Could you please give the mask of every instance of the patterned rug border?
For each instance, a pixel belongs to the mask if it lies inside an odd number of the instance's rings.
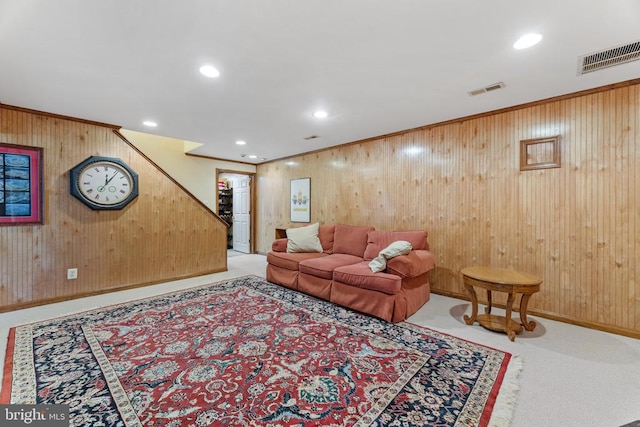
[[[127,426],[141,425],[139,418],[135,412],[117,375],[94,334],[92,329],[89,326],[83,325],[81,327],[93,354],[96,358],[106,379],[107,385],[111,392],[115,405],[122,416],[124,424]]]
[[[508,356],[507,367],[498,377],[492,393],[493,398],[487,401],[487,408],[491,410],[490,417],[483,417],[481,424],[491,427],[494,426],[510,426],[517,401],[519,389],[519,378],[524,367],[524,362],[522,357],[488,345],[482,344],[444,332],[438,331],[434,329],[408,321],[400,322],[407,325],[444,336],[473,345],[478,346],[502,353]]]
[[[361,317],[378,324],[380,328],[396,327],[429,335],[436,339],[447,342],[451,340],[503,354],[504,359],[499,368],[491,392],[486,401],[479,425],[488,426],[505,426],[510,424],[517,400],[517,393],[519,389],[518,378],[523,368],[523,363],[521,358],[505,351],[432,329],[428,327],[409,322],[402,322],[398,324],[389,324],[383,321],[362,314]],[[157,302],[166,298],[166,304],[170,304],[175,300],[190,293],[197,293],[219,285],[228,284],[240,280],[253,279],[261,281],[267,286],[278,286],[267,282],[264,278],[254,275],[246,275],[177,290],[168,291],[155,295],[94,308],[38,321],[30,322],[11,327],[9,335],[4,367],[4,373],[0,395],[0,403],[9,403],[13,393],[12,387],[16,340],[25,339],[27,331],[31,331],[34,325],[41,326],[55,322],[71,321],[108,311],[112,312],[121,307],[139,306],[152,301]],[[28,371],[33,368],[33,364],[21,359],[18,364]],[[302,300],[309,299],[318,301],[313,297],[305,294],[300,294],[297,298]],[[353,313],[349,310],[335,305],[335,312]],[[355,322],[345,322],[352,327],[363,329]],[[458,419],[456,424],[468,425],[464,420]],[[349,316],[345,314],[340,320],[345,321]],[[363,328],[371,333],[371,326]],[[31,378],[35,385],[35,377]],[[115,396],[117,391],[113,390]]]

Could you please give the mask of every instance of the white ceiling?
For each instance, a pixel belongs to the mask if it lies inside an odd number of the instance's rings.
[[[640,40],[640,0],[285,0],[122,0],[100,1],[74,0],[0,0],[0,103],[117,125],[129,129],[205,144],[192,153],[254,164],[336,145],[640,77],[640,60],[578,77],[578,56]],[[512,45],[521,34],[533,31],[543,34],[542,42],[528,50],[513,50]],[[471,98],[466,92],[503,81],[506,88]],[[202,64],[212,64],[222,72],[218,79],[206,79],[197,71]],[[330,116],[322,121],[312,117],[313,110],[325,108]],[[142,125],[143,120],[155,120],[159,125],[152,130]],[[243,148],[234,144],[238,138],[248,142]],[[312,141],[303,138],[318,134]]]

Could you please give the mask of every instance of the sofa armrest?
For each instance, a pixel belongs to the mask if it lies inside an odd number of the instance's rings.
[[[388,273],[397,275],[403,278],[412,278],[428,272],[435,267],[435,258],[432,253],[426,250],[412,250],[408,255],[402,255],[389,259],[387,262],[386,272]]]
[[[288,239],[286,238],[281,238],[273,241],[272,246],[272,251],[275,252],[287,252],[287,247]]]

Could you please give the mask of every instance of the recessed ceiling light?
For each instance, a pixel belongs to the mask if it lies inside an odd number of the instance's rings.
[[[153,121],[144,121],[143,124],[148,127],[157,127],[157,123]]]
[[[325,111],[321,110],[313,112],[313,116],[316,118],[326,118],[328,115],[329,114]]]
[[[246,143],[245,141],[241,140],[237,140],[235,143],[238,145],[245,145]]]
[[[215,67],[209,65],[205,65],[205,66],[200,67],[199,72],[200,70],[200,73],[208,77],[213,78],[217,77],[221,74],[220,73]]]
[[[513,47],[516,49],[523,49],[528,48],[540,42],[542,38],[542,34],[532,33],[528,33],[519,38],[514,44]]]
[[[258,157],[255,155],[249,155],[249,158],[254,159]]]

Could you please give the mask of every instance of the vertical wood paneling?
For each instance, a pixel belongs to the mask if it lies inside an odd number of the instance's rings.
[[[312,178],[312,222],[339,222],[357,225],[372,225],[379,229],[426,229],[438,266],[431,277],[432,287],[436,292],[464,296],[459,270],[467,265],[487,265],[520,269],[540,275],[544,281],[542,289],[530,302],[530,309],[551,316],[623,333],[640,334],[640,265],[635,258],[640,241],[640,168],[640,85],[631,85],[426,128],[269,163],[258,166],[258,251],[269,251],[275,228],[302,225],[289,223],[289,179],[307,176]],[[519,167],[519,140],[560,135],[562,168],[520,172]]]
[[[0,305],[5,309],[107,291],[111,289],[161,282],[226,269],[226,226],[134,149],[118,137],[111,128],[47,115],[0,107],[0,141],[15,144],[44,147],[44,225],[30,226],[0,226]],[[91,155],[99,155],[121,158],[139,173],[140,194],[134,202],[121,211],[92,211],[69,194],[69,169]],[[73,267],[78,268],[78,279],[66,281],[66,270]]]
[[[625,309],[629,315],[628,323],[632,329],[640,329],[640,325],[636,322],[635,312],[638,299],[638,277],[636,274],[636,259],[637,249],[635,245],[637,241],[638,224],[635,220],[636,214],[634,207],[640,206],[636,197],[638,184],[634,180],[638,172],[637,163],[633,159],[638,159],[636,141],[635,137],[636,133],[635,128],[637,125],[638,108],[637,88],[630,88],[628,92],[628,99],[627,103],[628,109],[628,138],[629,144],[627,178],[629,187],[628,192],[628,207],[629,211],[627,215],[629,223],[629,247],[627,267],[629,276],[627,284],[628,296]]]

